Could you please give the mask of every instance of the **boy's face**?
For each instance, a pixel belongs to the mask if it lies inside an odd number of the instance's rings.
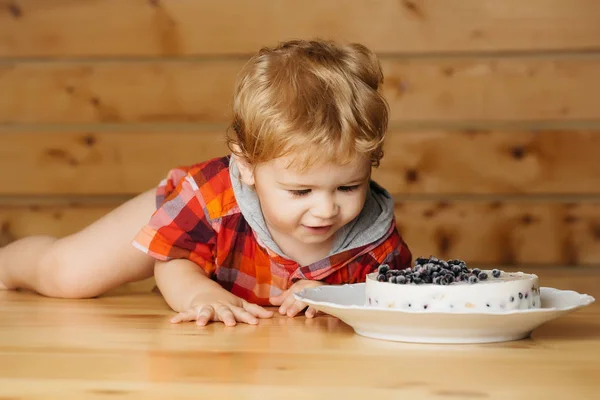
[[[370,161],[360,157],[345,165],[326,164],[316,165],[302,172],[286,168],[291,158],[283,157],[259,165],[251,172],[242,173],[242,178],[246,184],[253,185],[260,201],[265,221],[273,238],[284,251],[294,251],[309,250],[313,247],[318,248],[332,244],[334,235],[337,230],[358,216],[364,205],[369,184],[371,169]]]

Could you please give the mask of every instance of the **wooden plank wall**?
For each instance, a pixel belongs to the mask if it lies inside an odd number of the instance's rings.
[[[220,0],[0,0],[0,244],[31,234],[66,235],[84,226],[132,196],[155,185],[171,167],[221,155],[227,150],[222,137],[229,118],[233,77],[251,52],[284,39],[317,37],[363,42],[379,54],[386,74],[385,93],[391,107],[391,125],[385,160],[373,176],[394,194],[399,227],[415,254],[457,257],[478,265],[600,266],[600,23],[600,3],[596,0],[369,0],[277,0]]]

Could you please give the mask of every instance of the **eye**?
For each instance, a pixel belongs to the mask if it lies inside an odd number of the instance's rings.
[[[341,186],[337,189],[343,192],[351,192],[359,188],[359,185],[355,185],[351,186]]]
[[[294,196],[300,197],[309,194],[311,190],[309,189],[306,189],[302,190],[289,190],[288,192]]]

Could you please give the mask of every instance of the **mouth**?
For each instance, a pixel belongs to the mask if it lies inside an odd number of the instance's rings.
[[[313,226],[312,226],[302,225],[311,232],[314,233],[318,234],[322,234],[327,232],[331,229],[333,225]]]

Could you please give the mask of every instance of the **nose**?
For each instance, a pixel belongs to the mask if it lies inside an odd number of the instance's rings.
[[[325,220],[330,219],[336,216],[339,212],[339,207],[334,196],[328,194],[319,197],[311,209],[311,213],[314,217]]]

